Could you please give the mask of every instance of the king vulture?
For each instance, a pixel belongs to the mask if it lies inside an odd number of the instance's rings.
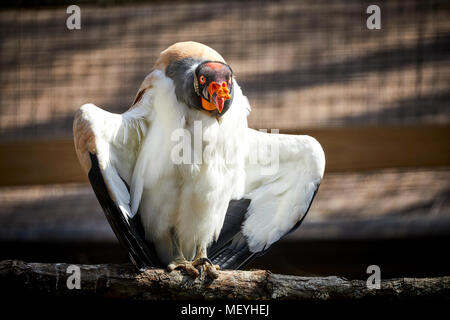
[[[120,242],[127,250],[132,261],[140,270],[149,267],[167,267],[169,271],[181,268],[194,278],[203,270],[212,278],[217,278],[219,269],[239,269],[264,252],[275,242],[299,226],[307,213],[323,176],[325,165],[324,151],[314,138],[304,135],[271,134],[248,128],[247,122],[250,106],[235,78],[232,70],[221,55],[209,47],[195,42],[180,42],[169,47],[161,53],[152,70],[145,78],[129,110],[121,114],[110,113],[92,104],[84,104],[76,113],[73,128],[76,153],[111,226]]]

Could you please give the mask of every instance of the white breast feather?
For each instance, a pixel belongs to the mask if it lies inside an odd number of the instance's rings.
[[[155,71],[157,79],[153,83],[153,88],[147,93],[152,99],[146,103],[151,103],[153,108],[152,123],[142,144],[134,169],[131,186],[132,213],[139,211],[148,240],[154,243],[159,256],[163,263],[168,263],[172,258],[172,245],[169,237],[171,229],[175,228],[180,239],[185,257],[192,260],[195,251],[195,246],[199,244],[209,244],[219,235],[230,199],[242,197],[245,187],[245,177],[244,168],[246,147],[243,141],[247,125],[248,103],[236,82],[233,104],[219,123],[216,119],[202,112],[191,109],[177,101],[174,91],[173,81],[159,71]],[[189,130],[193,135],[193,121],[201,121],[203,130],[205,154],[209,161],[198,164],[174,164],[171,159],[171,152],[177,142],[171,140],[172,131],[182,128]]]

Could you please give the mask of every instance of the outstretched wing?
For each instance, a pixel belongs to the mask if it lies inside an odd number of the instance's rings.
[[[130,206],[130,196],[129,187],[141,142],[149,125],[148,120],[151,112],[150,103],[142,102],[144,94],[148,89],[146,78],[137,96],[133,108],[122,114],[116,114],[105,111],[92,104],[85,104],[76,113],[73,127],[75,147],[77,155],[83,168],[88,175],[92,187],[117,238],[127,251],[132,261],[139,269],[149,267],[161,265],[152,245],[144,240],[144,234],[139,217],[132,214]]]
[[[271,134],[248,129],[248,151],[246,167],[246,198],[238,201],[239,207],[231,202],[219,239],[209,248],[209,255],[213,263],[217,264],[226,269],[238,269],[243,267],[257,256],[262,254],[275,242],[285,235],[293,231],[300,225],[309,209],[323,176],[325,165],[325,159],[323,151],[319,143],[313,138],[308,136]]]

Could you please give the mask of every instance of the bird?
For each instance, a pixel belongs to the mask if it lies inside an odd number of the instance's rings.
[[[122,114],[109,112],[91,103],[84,104],[76,111],[73,126],[75,150],[81,165],[114,232],[138,269],[143,270],[149,267],[165,267],[168,271],[183,270],[194,279],[204,272],[214,279],[218,277],[220,269],[242,269],[255,258],[267,252],[271,245],[298,228],[304,219],[317,192],[325,171],[325,154],[319,142],[311,136],[270,133],[249,128],[247,120],[251,110],[249,101],[238,84],[232,68],[216,50],[197,42],[187,41],[173,44],[161,52],[151,71],[144,79],[130,108]]]

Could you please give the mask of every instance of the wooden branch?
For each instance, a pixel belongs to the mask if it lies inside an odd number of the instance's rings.
[[[218,279],[212,280],[203,275],[195,280],[179,271],[169,273],[161,269],[152,269],[139,273],[131,264],[79,265],[81,278],[80,289],[67,289],[67,278],[73,274],[67,271],[70,264],[29,263],[15,260],[0,261],[0,284],[3,291],[55,296],[68,296],[113,298],[135,300],[196,299],[286,299],[309,301],[346,300],[365,300],[377,298],[392,300],[407,300],[421,298],[450,298],[450,277],[428,278],[408,278],[381,280],[381,289],[368,289],[364,280],[348,280],[337,277],[303,277],[273,274],[266,270],[244,271],[221,271]]]

